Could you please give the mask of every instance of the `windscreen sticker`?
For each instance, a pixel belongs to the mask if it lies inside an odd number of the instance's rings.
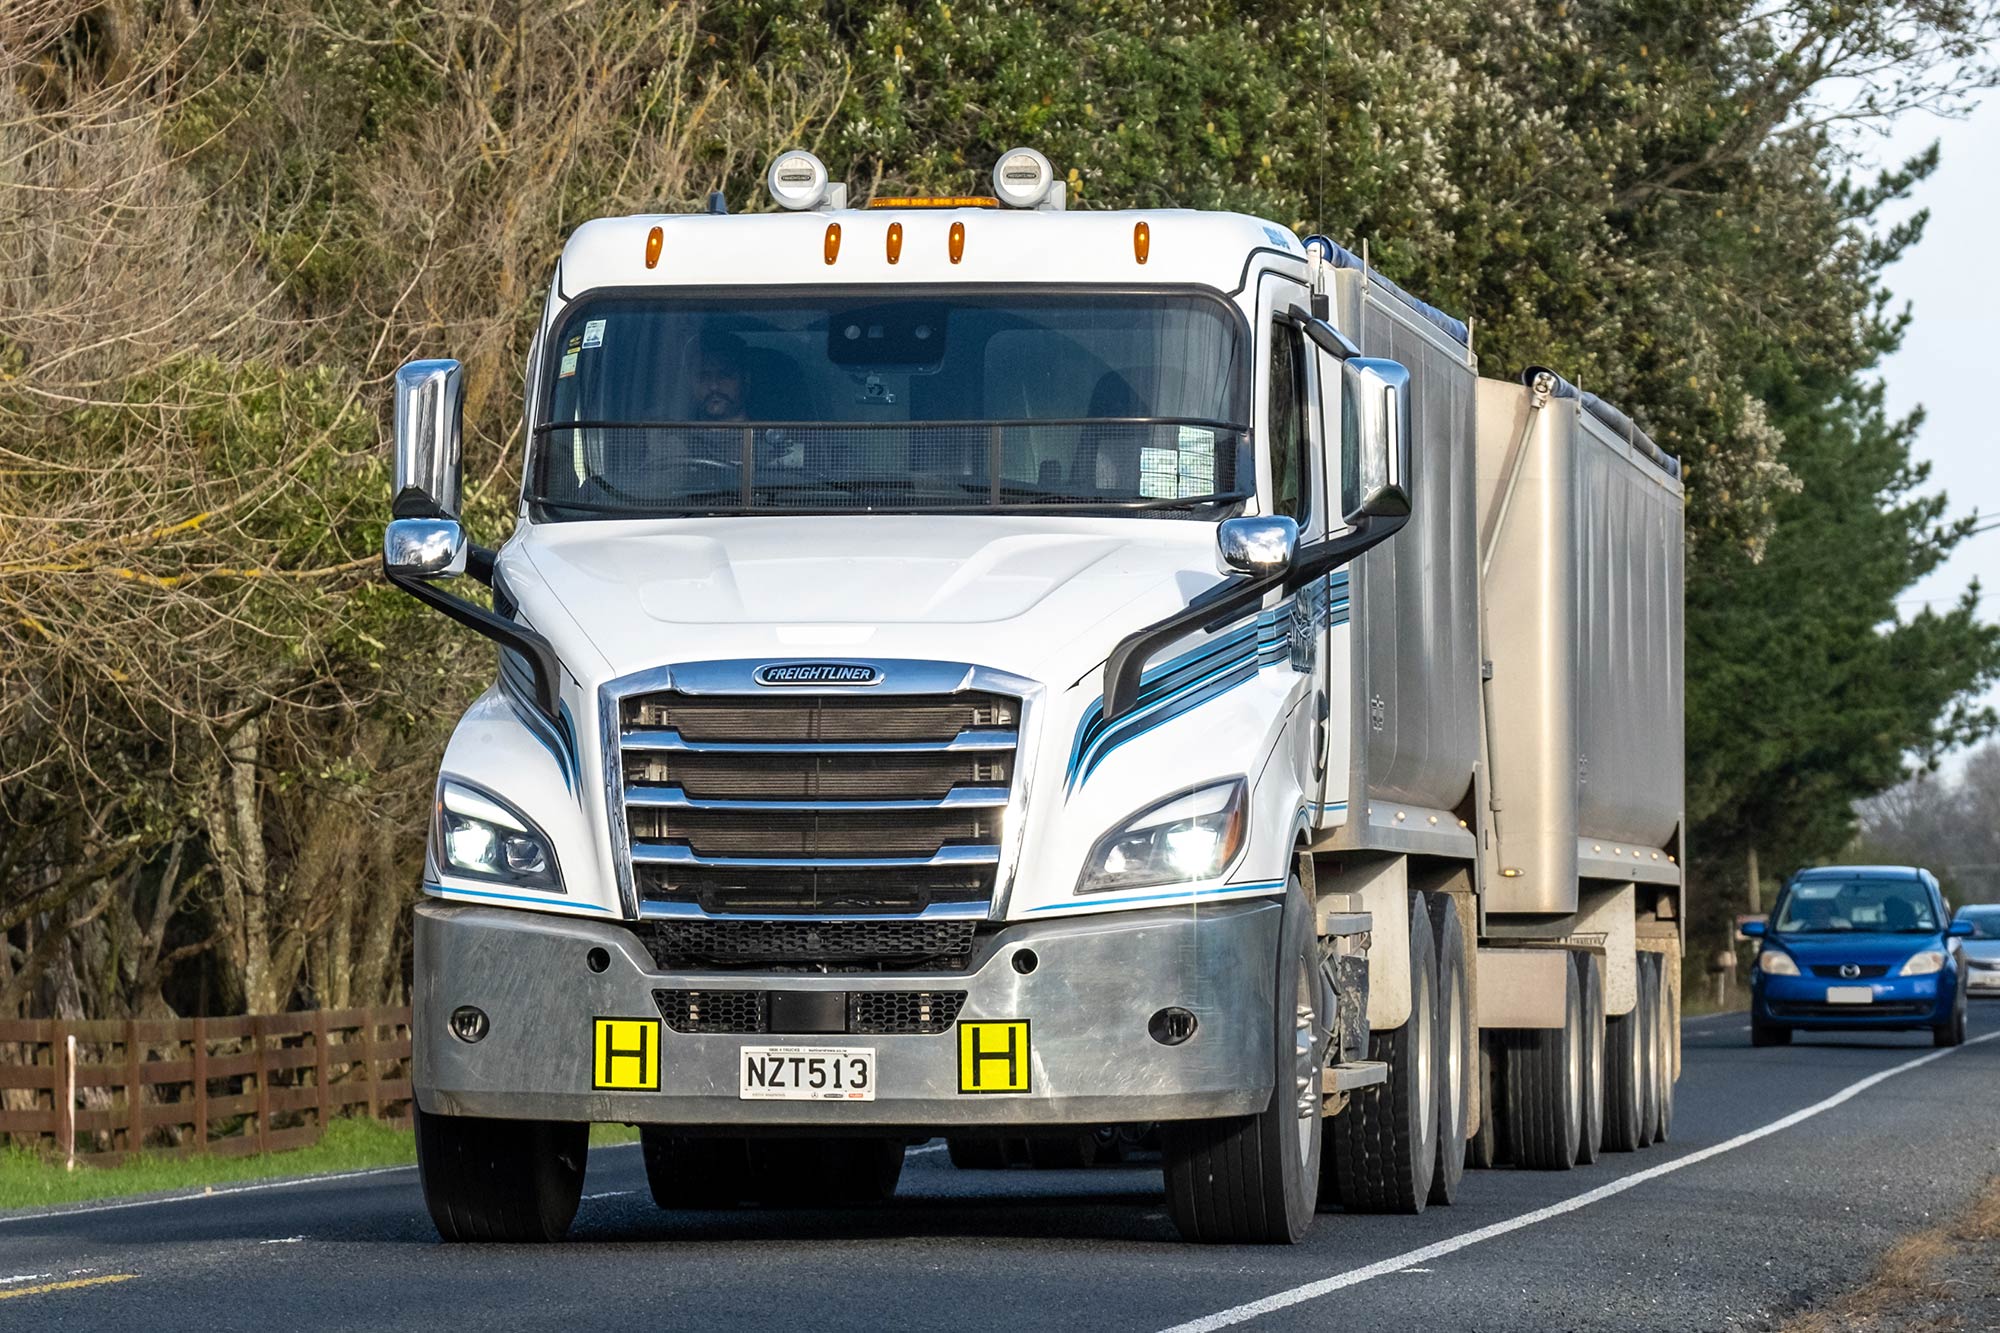
[[[1180,432],[1179,471],[1180,490],[1177,499],[1213,494],[1215,490],[1215,464],[1213,448],[1213,433],[1194,428],[1183,427]],[[1190,440],[1190,434],[1203,438]]]
[[[601,346],[606,322],[603,318],[587,321],[584,329],[581,345],[582,349],[592,349]]]
[[[1179,450],[1154,447],[1145,447],[1140,450],[1140,465],[1139,488],[1141,496],[1151,499],[1179,499]]]
[[[583,341],[582,335],[571,335],[561,360],[559,370],[559,378],[573,377],[576,373],[579,357]]]

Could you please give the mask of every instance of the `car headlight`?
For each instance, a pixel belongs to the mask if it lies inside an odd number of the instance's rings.
[[[1941,972],[1945,964],[1945,954],[1940,951],[1932,950],[1917,953],[1910,957],[1899,971],[1900,976],[1919,976],[1935,974]]]
[[[1771,949],[1761,952],[1758,959],[1758,968],[1763,974],[1781,976],[1800,976],[1799,969],[1794,959],[1787,953],[1781,950]]]
[[[440,868],[454,874],[549,892],[564,892],[549,838],[524,816],[486,792],[458,780],[446,778],[438,784],[432,849]]]
[[[1239,778],[1200,787],[1152,805],[1097,842],[1088,859],[1075,892],[1086,893],[1196,881],[1220,876],[1234,860],[1247,837],[1247,782]]]

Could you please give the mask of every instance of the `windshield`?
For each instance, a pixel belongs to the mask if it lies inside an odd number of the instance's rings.
[[[1992,908],[1964,908],[1957,913],[1957,918],[1969,922],[1972,927],[1972,938],[1984,940],[2000,940],[2000,909]]]
[[[882,293],[661,295],[607,297],[579,303],[554,331],[543,357],[545,411],[535,433],[528,492],[545,517],[563,519],[681,513],[1050,508],[1207,517],[1245,497],[1255,477],[1248,453],[1248,363],[1236,312],[1219,298],[1189,293]]]
[[[1779,934],[1825,932],[1934,933],[1940,928],[1927,890],[1919,881],[1862,878],[1850,880],[1812,880],[1793,883],[1778,910],[1775,929]]]

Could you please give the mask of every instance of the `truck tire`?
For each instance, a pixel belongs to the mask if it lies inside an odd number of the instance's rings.
[[[1412,1006],[1409,1019],[1396,1029],[1369,1035],[1369,1058],[1388,1064],[1388,1081],[1351,1092],[1347,1108],[1328,1122],[1330,1153],[1336,1160],[1334,1175],[1343,1207],[1353,1212],[1420,1213],[1429,1201],[1438,1160],[1438,1110],[1436,1056],[1438,1040],[1436,959],[1426,894],[1412,894],[1409,940]]]
[[[1678,1013],[1675,989],[1667,972],[1667,954],[1655,954],[1655,990],[1657,995],[1659,1044],[1656,1060],[1656,1099],[1657,1109],[1655,1143],[1664,1143],[1669,1141],[1675,1106],[1676,1056]]]
[[[1438,1077],[1438,1159],[1428,1196],[1429,1204],[1452,1205],[1466,1164],[1467,1146],[1466,1128],[1470,1117],[1470,1080],[1476,1069],[1477,1032],[1471,1009],[1463,940],[1454,896],[1446,892],[1428,895],[1437,969],[1438,1019],[1437,1073]]]
[[[1002,1170],[1008,1165],[1004,1141],[997,1138],[962,1136],[948,1136],[946,1140],[948,1157],[954,1167],[963,1170]]]
[[[1607,1018],[1605,1048],[1605,1084],[1603,1146],[1607,1151],[1632,1152],[1644,1146],[1643,1131],[1647,1097],[1644,1018],[1646,995],[1640,954],[1635,960],[1635,985],[1638,991],[1634,1006],[1628,1013]]]
[[[1660,1115],[1658,1062],[1660,1046],[1657,974],[1651,961],[1654,955],[1642,950],[1637,956],[1639,995],[1637,1014],[1640,1023],[1642,1092],[1639,1147],[1651,1146],[1658,1138]]]
[[[1467,1141],[1466,1165],[1468,1169],[1491,1169],[1505,1161],[1505,1147],[1501,1132],[1503,1122],[1499,1090],[1501,1061],[1495,1048],[1497,1037],[1495,1033],[1479,1032],[1477,1046],[1477,1066],[1480,1082],[1480,1126]]]
[[[419,1106],[414,1112],[418,1167],[426,1207],[442,1239],[448,1242],[550,1242],[564,1238],[580,1201],[588,1147],[587,1123],[503,1120],[424,1113]]]
[[[1590,953],[1578,952],[1574,955],[1582,997],[1583,1081],[1582,1114],[1577,1162],[1585,1166],[1596,1162],[1602,1149],[1605,1115],[1605,1035],[1604,990],[1598,957]]]
[[[893,1196],[906,1157],[902,1138],[799,1137],[749,1140],[749,1193],[761,1203],[794,1207],[838,1207],[879,1203]]]
[[[1206,1243],[1296,1243],[1304,1235],[1314,1216],[1324,1134],[1322,1078],[1332,1017],[1325,1008],[1312,910],[1298,878],[1291,878],[1280,931],[1272,1044],[1273,1087],[1267,1108],[1249,1116],[1163,1125],[1164,1174],[1169,1212],[1184,1239]]]
[[[1542,1170],[1570,1170],[1577,1162],[1583,1119],[1583,1016],[1581,988],[1574,964],[1565,959],[1563,1004],[1564,1020],[1562,1028],[1509,1030],[1506,1034],[1507,1125],[1516,1166]]]
[[[738,1138],[710,1138],[677,1136],[662,1127],[644,1126],[640,1130],[643,1161],[649,1189],[656,1206],[670,1210],[709,1210],[733,1207],[747,1198],[750,1179],[748,1141]]]

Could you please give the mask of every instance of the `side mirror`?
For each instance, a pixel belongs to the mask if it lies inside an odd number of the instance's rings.
[[[1341,506],[1345,521],[1352,524],[1366,517],[1407,517],[1411,512],[1411,398],[1409,373],[1402,364],[1389,360],[1353,356],[1342,363],[1341,423],[1342,445]]]
[[[467,546],[462,526],[454,519],[401,518],[392,520],[385,529],[383,553],[384,567],[389,572],[424,578],[457,576],[465,572],[467,565]]]
[[[1763,921],[1748,921],[1738,926],[1739,933],[1745,937],[1755,939],[1763,938],[1767,933],[1767,923]]]
[[[1970,938],[1976,933],[1972,921],[1961,919],[1957,919],[1950,922],[1945,932],[1947,937],[1964,938]]]
[[[1230,518],[1217,525],[1218,567],[1223,574],[1241,573],[1259,576],[1282,573],[1292,565],[1297,550],[1298,525],[1291,517],[1257,517]]]
[[[392,513],[396,519],[457,519],[461,516],[463,371],[456,360],[417,360],[398,367],[395,379],[395,471]]]

